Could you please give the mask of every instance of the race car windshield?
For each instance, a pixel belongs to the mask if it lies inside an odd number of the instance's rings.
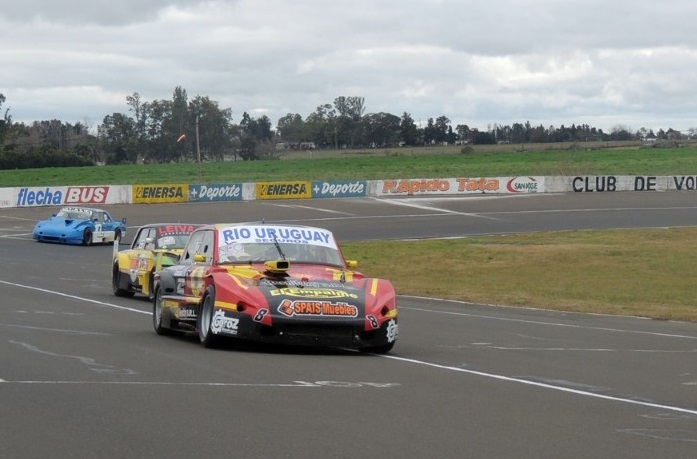
[[[284,259],[292,263],[301,263],[322,264],[343,267],[342,257],[338,250],[329,247],[307,244],[301,244],[277,242],[267,243],[237,243],[221,246],[219,252],[219,263],[238,263],[261,262],[272,260]]]
[[[176,234],[178,235],[169,235],[161,237],[156,240],[156,249],[181,249],[185,246],[188,239],[189,235]]]
[[[90,220],[91,216],[91,212],[83,209],[73,208],[63,208],[55,215],[58,217],[69,219],[86,220]]]

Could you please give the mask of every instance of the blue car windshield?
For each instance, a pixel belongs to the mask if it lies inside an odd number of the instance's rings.
[[[85,209],[75,208],[62,208],[55,216],[67,219],[87,220],[91,219],[92,212]]]

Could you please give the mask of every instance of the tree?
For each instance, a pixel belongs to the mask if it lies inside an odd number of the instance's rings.
[[[617,125],[612,128],[610,134],[610,140],[621,141],[625,141],[634,139],[628,128],[621,125]]]
[[[3,117],[0,121],[0,146],[4,146],[6,139],[9,135],[9,133],[11,126],[11,118],[9,114],[9,109],[6,109],[3,115]],[[3,104],[6,100],[5,96],[0,92],[0,110]]]
[[[434,140],[438,143],[449,143],[449,135],[453,132],[450,125],[451,121],[445,116],[439,116],[435,121],[434,126]]]
[[[493,133],[494,132],[480,131],[476,129],[472,131],[472,144],[496,144],[496,139]]]
[[[181,132],[186,134],[188,139],[195,139],[195,128],[198,117],[199,129],[199,146],[202,158],[207,158],[219,161],[224,160],[225,154],[235,155],[233,148],[233,141],[235,137],[235,131],[232,125],[232,116],[231,109],[220,109],[216,102],[207,97],[197,96],[189,103],[188,112],[190,118]],[[195,146],[193,142],[188,143],[192,145],[191,152],[195,151]]]
[[[156,100],[147,104],[147,111],[146,132],[148,139],[148,145],[146,153],[146,158],[159,162],[180,161],[185,154],[175,141],[180,135],[180,130],[177,123],[175,123],[172,116],[173,110],[173,101],[169,100]]]
[[[303,141],[312,139],[306,137],[306,126],[300,114],[288,114],[278,120],[277,126],[277,130],[280,134],[281,140],[287,143],[296,145]]]
[[[274,148],[270,147],[270,142],[275,135],[271,129],[271,122],[267,115],[262,115],[258,120],[253,118],[244,111],[240,127],[240,133],[241,141],[240,156],[245,160],[252,160],[259,159],[263,156],[272,156]]]
[[[137,140],[135,123],[132,119],[125,115],[120,113],[115,113],[105,117],[98,131],[103,151],[106,153],[106,162],[111,164],[134,163],[137,157]]]
[[[337,129],[338,131],[336,112],[329,103],[317,107],[315,111],[306,118],[305,125],[307,138],[311,140],[316,145],[322,147],[333,146],[338,149]]]
[[[410,114],[404,112],[401,118],[400,125],[400,138],[404,145],[413,146],[417,144],[419,137],[418,133],[418,129],[415,123]]]
[[[127,105],[129,106],[135,117],[135,124],[134,126],[136,139],[135,140],[137,150],[141,152],[141,154],[145,156],[147,138],[146,137],[146,125],[148,109],[149,109],[148,105],[142,102],[140,96],[136,91],[131,95],[126,97]]]
[[[366,115],[363,120],[364,127],[366,134],[366,141],[372,147],[384,147],[397,145],[400,137],[400,118],[391,114],[382,112],[380,113]]]
[[[466,125],[461,124],[456,126],[457,140],[461,143],[465,143],[469,142],[470,128]]]
[[[339,131],[346,137],[346,142],[350,148],[353,148],[355,140],[361,126],[360,123],[365,109],[363,97],[352,97],[339,96],[334,101],[334,106],[338,115],[338,120]]]

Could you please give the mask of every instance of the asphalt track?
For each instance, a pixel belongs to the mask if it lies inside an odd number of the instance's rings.
[[[385,458],[692,458],[697,456],[697,324],[468,304],[424,298],[400,297],[400,340],[387,357],[343,351],[243,345],[208,351],[190,337],[159,337],[151,330],[150,305],[146,300],[118,298],[110,293],[111,246],[75,247],[37,243],[29,238],[34,222],[47,217],[55,208],[0,209],[0,453],[2,459],[55,458],[216,458],[220,457]],[[108,206],[117,217],[127,216],[131,237],[140,224],[156,221],[195,222],[262,220],[304,222],[332,229],[343,240],[443,237],[563,229],[697,226],[697,201],[693,192],[639,193],[627,192],[440,199],[352,199],[206,204]],[[422,272],[435,274],[434,266]]]

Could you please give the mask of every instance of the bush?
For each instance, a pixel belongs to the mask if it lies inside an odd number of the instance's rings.
[[[461,154],[469,154],[473,152],[474,150],[472,146],[468,145],[464,146],[463,146],[460,151]]]

